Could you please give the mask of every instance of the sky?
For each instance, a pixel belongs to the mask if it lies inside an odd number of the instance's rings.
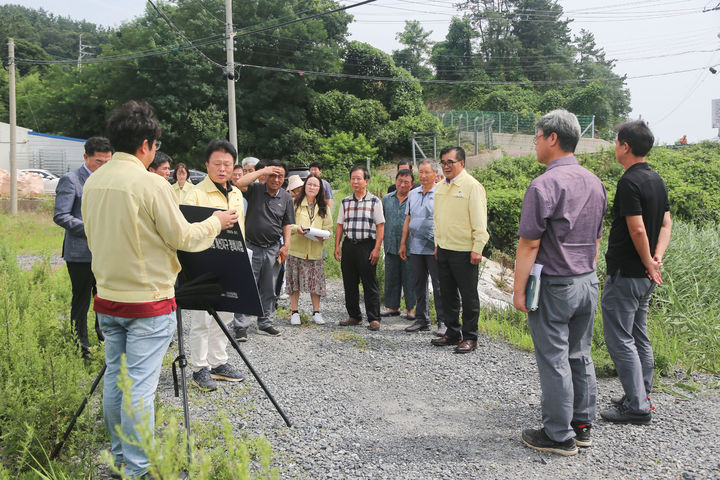
[[[615,73],[628,76],[626,84],[631,94],[632,117],[647,120],[659,143],[673,143],[685,134],[690,142],[718,137],[718,128],[713,128],[711,120],[711,100],[720,98],[720,0],[577,0],[559,0],[574,34],[584,29],[594,33],[597,45],[605,50],[607,59],[616,59]],[[377,0],[373,3],[347,10],[356,18],[350,26],[350,39],[363,41],[389,53],[402,47],[394,37],[404,26],[405,20],[419,20],[425,29],[433,32],[430,38],[434,41],[444,40],[451,17],[459,14],[452,1],[438,0]],[[116,26],[144,13],[146,0],[0,0],[0,3],[12,3],[34,8],[42,8],[54,14],[110,26]],[[207,6],[218,4],[217,15],[225,15],[220,0],[198,0]],[[338,0],[343,5],[354,4],[357,0]],[[713,75],[708,69],[713,65],[719,72]]]

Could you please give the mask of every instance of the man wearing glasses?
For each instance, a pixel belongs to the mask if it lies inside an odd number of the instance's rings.
[[[533,340],[542,393],[541,405],[543,429],[523,429],[522,440],[528,447],[565,456],[576,455],[579,447],[591,447],[590,427],[595,415],[597,391],[594,367],[590,352],[599,284],[595,269],[606,207],[606,193],[602,182],[592,173],[579,165],[573,153],[581,137],[581,128],[575,115],[565,110],[553,110],[537,122],[536,148],[537,160],[548,167],[546,171],[532,181],[524,196],[519,227],[514,284],[514,307],[527,313],[530,332]],[[526,287],[533,264],[543,265],[538,308],[530,312],[526,303]]]
[[[295,221],[292,199],[290,195],[282,186],[287,170],[286,165],[278,160],[272,160],[265,163],[265,167],[245,175],[237,182],[248,202],[246,217],[246,240],[248,249],[252,251],[252,269],[256,280],[264,315],[257,318],[258,330],[275,337],[281,334],[273,325],[276,302],[275,285],[281,271],[281,264],[287,259],[292,225]],[[247,341],[247,330],[251,322],[251,316],[236,313],[234,327],[235,338],[239,341]],[[267,176],[265,184],[254,181],[262,176]]]
[[[446,332],[442,337],[431,340],[432,344],[438,346],[455,346],[454,353],[470,353],[477,348],[479,306],[478,283],[478,266],[482,260],[482,251],[489,238],[487,230],[487,201],[484,187],[465,170],[465,150],[459,146],[450,146],[442,149],[440,153],[442,169],[445,179],[436,186],[433,217],[434,223],[435,253],[438,263],[441,294],[445,310]],[[463,320],[461,325],[459,321],[460,298],[462,301]]]
[[[85,183],[81,208],[89,247],[92,254],[92,270],[98,284],[94,307],[105,341],[105,360],[107,367],[104,377],[103,408],[105,423],[111,437],[111,451],[115,465],[129,478],[144,477],[150,465],[147,455],[138,444],[140,433],[137,428],[146,422],[150,432],[154,431],[154,399],[163,358],[176,328],[174,285],[180,267],[176,251],[202,251],[210,247],[217,235],[237,222],[238,216],[235,211],[218,211],[202,222],[190,224],[183,217],[170,184],[159,176],[146,171],[157,150],[161,129],[153,108],[145,102],[130,101],[113,112],[107,123],[108,138],[117,151],[103,168],[93,173]],[[132,383],[130,390],[130,410],[123,408],[124,400],[118,381],[123,362]]]

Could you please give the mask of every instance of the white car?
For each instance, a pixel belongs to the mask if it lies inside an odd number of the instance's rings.
[[[40,169],[21,169],[20,171],[27,173],[31,173],[36,174],[41,176],[43,180],[44,193],[47,194],[55,195],[57,186],[59,181],[59,177],[50,172],[46,170]]]

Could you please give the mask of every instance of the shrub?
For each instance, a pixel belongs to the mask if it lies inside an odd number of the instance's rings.
[[[318,142],[318,149],[321,162],[324,168],[324,175],[328,181],[335,183],[349,180],[349,170],[356,165],[366,165],[366,159],[370,158],[373,162],[377,156],[377,149],[370,144],[364,135],[360,134],[356,136],[351,133],[345,132],[338,132],[327,138],[321,138]]]

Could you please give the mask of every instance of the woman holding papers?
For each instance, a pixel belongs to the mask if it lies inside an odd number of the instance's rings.
[[[301,324],[298,308],[299,296],[301,291],[310,292],[313,308],[313,321],[317,324],[325,324],[319,310],[320,306],[320,298],[326,295],[326,281],[324,272],[323,251],[324,241],[328,238],[333,225],[332,215],[328,208],[322,183],[318,175],[310,174],[305,181],[304,187],[294,201],[296,224],[291,226],[292,232],[288,258],[286,266],[286,288],[289,295],[292,313],[290,322],[292,326]]]

